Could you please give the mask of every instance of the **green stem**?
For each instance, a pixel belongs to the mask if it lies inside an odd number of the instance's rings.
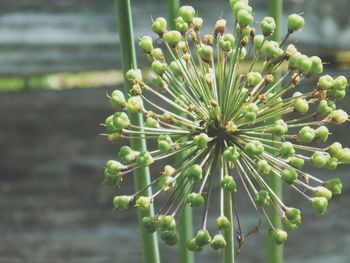
[[[281,26],[283,11],[283,0],[268,0],[268,7],[269,15],[274,18],[277,26],[274,34],[271,38],[276,41],[280,41],[281,31]],[[271,263],[283,263],[283,245],[277,246],[275,242],[269,234],[266,234],[266,262]],[[268,183],[272,190],[278,195],[281,200],[282,198],[282,187],[280,178],[273,176],[269,176]],[[267,212],[270,219],[272,223],[275,227],[280,228],[281,226],[281,219],[277,211],[270,207]],[[275,72],[275,79],[279,79],[281,75],[280,72]]]
[[[137,67],[134,43],[132,19],[130,3],[130,0],[115,0],[116,8],[116,14],[119,34],[122,65],[124,75],[131,67],[136,68]],[[142,254],[144,263],[160,263],[157,238],[156,234],[148,234],[141,225],[142,218],[146,216],[153,216],[154,212],[153,205],[146,211],[138,210],[138,216],[141,229]],[[148,168],[137,168],[134,173],[134,178],[136,191],[143,189],[150,183],[150,176]],[[138,151],[146,151],[146,143],[144,139],[138,138],[130,139],[131,147]],[[129,114],[129,117],[132,124],[143,127],[143,119],[141,114],[135,113],[137,114]],[[128,94],[131,88],[132,84],[129,80],[124,80],[124,89],[126,94]],[[146,188],[141,194],[145,196],[151,196],[152,194],[151,188]]]
[[[185,206],[182,211],[179,221],[178,232],[179,230],[179,263],[194,263],[194,256],[192,252],[187,249],[187,242],[191,239],[193,235],[192,221],[192,212],[190,207]],[[175,20],[178,15],[179,4],[179,0],[168,0],[167,3],[169,28],[174,30],[175,26]],[[177,161],[181,161],[184,157],[184,153],[180,153],[176,155]],[[177,111],[175,112],[180,114],[182,113]]]
[[[232,205],[232,196],[230,192],[226,191],[224,191],[224,195],[223,199],[224,203],[224,214],[228,219],[231,223],[231,228],[223,232],[224,237],[226,241],[226,246],[224,250],[224,263],[234,263],[234,247],[233,234]]]

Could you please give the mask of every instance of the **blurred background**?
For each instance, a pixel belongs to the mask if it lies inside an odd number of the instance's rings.
[[[65,0],[55,1],[33,0],[0,0],[0,234],[0,263],[46,263],[61,262],[74,263],[141,262],[139,235],[135,210],[123,212],[112,211],[112,198],[119,190],[102,184],[103,167],[106,161],[116,156],[118,145],[107,142],[105,137],[98,136],[103,130],[99,125],[111,112],[105,95],[115,89],[122,89],[122,79],[119,46],[113,0]],[[319,177],[338,176],[344,181],[343,194],[332,201],[328,213],[322,217],[316,216],[308,204],[293,192],[285,190],[285,199],[303,211],[303,224],[291,234],[285,249],[286,263],[348,263],[350,256],[350,228],[349,219],[350,185],[349,168],[341,167],[335,172],[315,171]],[[350,18],[348,14],[350,4],[349,0],[286,0],[284,4],[284,34],[287,15],[292,12],[304,13],[306,25],[302,32],[294,34],[292,41],[297,41],[300,49],[307,54],[315,54],[331,64],[326,66],[325,73],[350,76]],[[166,16],[165,1],[153,1],[132,0],[135,38],[152,33],[149,27],[152,17]],[[232,22],[228,0],[210,1],[190,0],[181,3],[194,5],[204,19],[208,33],[220,15]],[[264,234],[260,233],[247,239],[238,259],[240,263],[263,262]],[[241,203],[241,216],[247,231],[254,226],[258,220],[244,197]],[[170,248],[161,244],[162,263],[176,263],[177,247]],[[344,125],[341,130],[332,128],[334,138],[345,144],[350,144],[349,126]],[[198,262],[216,262],[220,255],[207,248],[203,253],[197,254]],[[251,0],[251,5],[255,8],[257,21],[266,15],[266,1]],[[132,180],[125,180],[122,191],[133,192]],[[350,112],[349,97],[338,105]],[[138,51],[138,61],[142,68],[146,66],[145,60]]]

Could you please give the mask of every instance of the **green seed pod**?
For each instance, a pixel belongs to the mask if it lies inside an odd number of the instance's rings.
[[[245,146],[245,150],[246,150],[248,154],[253,155],[257,155],[257,156],[261,155],[264,151],[264,147],[260,141],[252,140],[254,141],[247,142]]]
[[[168,31],[163,34],[163,39],[170,47],[175,48],[180,41],[181,41],[182,37],[180,32],[178,31]]]
[[[216,219],[216,228],[219,230],[226,231],[230,229],[231,227],[231,223],[226,216],[221,216]]]
[[[234,5],[238,2],[243,2],[247,4],[248,4],[249,0],[230,0],[230,5],[232,9]]]
[[[321,126],[316,129],[316,139],[317,137],[320,141],[325,142],[327,141],[329,135],[329,131],[327,127],[325,126]]]
[[[151,66],[153,72],[159,75],[161,75],[165,72],[167,68],[167,64],[157,60],[153,61],[153,62]]]
[[[333,85],[334,80],[333,79],[330,75],[325,75],[320,77],[317,84],[317,88],[321,89],[322,90],[326,90],[330,89]]]
[[[307,73],[311,72],[312,64],[312,60],[308,57],[305,55],[303,55],[298,58],[296,66],[299,71],[299,72],[303,73]]]
[[[261,207],[266,207],[270,205],[271,199],[267,191],[263,190],[260,190],[260,191],[256,193],[255,200],[257,205]]]
[[[219,43],[220,48],[224,51],[229,52],[234,46],[235,42],[235,38],[232,34],[228,33],[227,33],[223,35],[224,36],[220,38]]]
[[[247,75],[247,81],[248,85],[252,87],[257,85],[262,81],[262,77],[261,73],[257,72],[249,72]]]
[[[322,168],[326,165],[328,160],[329,160],[330,156],[328,153],[318,151],[314,153],[313,154],[311,157],[311,162],[314,166],[318,168]]]
[[[175,230],[176,226],[175,218],[173,216],[169,215],[162,215],[158,217],[158,223],[157,225],[160,231],[171,231]]]
[[[252,12],[252,7],[251,7],[244,1],[239,1],[237,2],[233,5],[232,10],[235,16],[237,17],[239,12],[239,11],[244,10],[245,10],[249,13],[251,14]]]
[[[285,230],[279,229],[275,228],[277,229],[272,230],[271,234],[275,241],[277,245],[281,245],[282,244],[287,240],[288,236],[287,232],[283,231]]]
[[[289,221],[294,224],[298,224],[301,223],[301,213],[299,209],[295,208],[287,208],[286,211],[286,216]]]
[[[348,148],[343,148],[340,154],[339,159],[342,163],[346,164],[350,164],[350,149]]]
[[[272,128],[272,132],[275,137],[281,137],[287,133],[288,131],[288,125],[282,120],[277,120],[275,123],[274,127]]]
[[[124,145],[126,146],[122,146],[119,151],[119,158],[120,158],[122,162],[127,163],[133,161],[139,153],[140,152],[134,151],[131,147]]]
[[[124,106],[126,102],[123,92],[119,90],[114,90],[111,95],[109,99],[109,100],[111,107],[115,108],[117,107]]]
[[[140,69],[129,69],[131,70],[127,71],[125,75],[126,79],[130,80],[131,81],[142,81],[142,73]]]
[[[127,106],[128,111],[132,113],[137,113],[142,111],[143,107],[143,101],[141,97],[139,96],[133,96],[128,99]]]
[[[236,190],[236,183],[232,176],[228,175],[225,175],[221,181],[220,184],[221,188],[222,188],[226,191],[231,192],[235,192]]]
[[[327,162],[325,166],[326,169],[330,170],[334,170],[336,169],[339,162],[337,158],[333,157],[330,157]]]
[[[271,167],[266,160],[259,160],[257,163],[257,170],[259,174],[266,176],[270,174],[271,168]]]
[[[188,169],[187,174],[188,179],[193,181],[197,181],[201,179],[202,179],[202,167],[200,165],[196,164],[193,165]]]
[[[298,179],[298,175],[297,171],[293,168],[288,168],[283,170],[282,170],[281,174],[281,178],[287,183],[289,184],[293,184],[295,181],[296,180]]]
[[[183,75],[183,69],[186,69],[186,65],[185,61],[181,60],[175,60],[171,62],[169,67],[171,71],[172,71],[176,78],[177,77],[182,77]]]
[[[104,173],[104,183],[111,186],[117,186],[122,181],[122,177],[119,173],[115,173],[111,172],[108,168],[105,168]]]
[[[148,210],[150,206],[153,201],[151,197],[141,196],[136,200],[135,206],[140,208],[141,210],[146,211]]]
[[[187,242],[187,246],[188,250],[196,252],[200,252],[204,249],[203,248],[202,246],[198,246],[196,243],[195,238],[192,239]]]
[[[323,115],[321,116],[327,116],[333,111],[332,107],[329,106],[327,100],[321,100],[317,111]]]
[[[197,245],[201,247],[206,245],[210,243],[211,241],[211,237],[207,229],[202,229],[198,231],[196,236],[195,237],[195,241]]]
[[[348,114],[344,111],[340,109],[336,110],[334,110],[329,116],[329,117],[335,124],[339,125],[347,121],[348,119]]]
[[[305,114],[309,109],[309,105],[307,100],[306,99],[302,99],[300,98],[298,99],[297,99],[294,105],[296,111],[302,114]]]
[[[185,5],[186,6],[181,6],[179,10],[179,14],[184,20],[185,21],[189,23],[192,22],[196,14],[196,13],[195,9],[191,6]]]
[[[175,19],[175,29],[181,33],[182,34],[186,34],[187,30],[188,32],[189,27],[188,23],[180,16]]]
[[[151,53],[153,49],[153,41],[151,37],[149,36],[143,36],[139,41],[138,45],[141,50],[146,53]]]
[[[228,147],[223,153],[223,156],[224,160],[233,162],[234,161],[238,159],[240,155],[236,147],[232,146]]]
[[[293,167],[297,169],[301,169],[303,167],[305,162],[304,159],[302,159],[297,157],[293,157],[289,160],[289,164]]]
[[[316,133],[314,129],[308,126],[304,126],[299,132],[299,136],[302,142],[307,143],[308,143],[312,142],[315,138],[316,137]]]
[[[173,142],[170,136],[168,135],[160,135],[157,140],[158,144],[158,147],[161,152],[166,152],[170,150],[172,145],[173,145]]]
[[[262,48],[264,41],[264,36],[262,35],[255,35],[253,40],[253,44],[254,48],[256,51],[262,49]]]
[[[342,152],[343,149],[342,144],[339,143],[339,142],[335,142],[329,146],[327,151],[331,156],[336,158],[339,159],[340,159]]]
[[[151,54],[155,60],[158,60],[163,62],[164,61],[165,61],[163,52],[160,48],[156,48],[152,50]]]
[[[294,54],[290,56],[289,61],[289,69],[293,70],[297,70],[301,60],[302,60],[302,54],[299,52],[295,52]]]
[[[268,57],[268,58],[273,59],[279,58],[283,56],[284,52],[279,46],[280,45],[276,42],[271,40],[272,41],[266,41],[262,49],[262,53]]]
[[[176,231],[162,231],[160,235],[161,238],[167,245],[172,246],[176,245],[178,242],[178,235]]]
[[[211,62],[213,55],[213,49],[212,47],[208,45],[202,44],[198,49],[198,54],[203,61],[204,59],[204,61],[209,63],[210,62]]]
[[[125,210],[125,209],[129,208],[129,206],[134,197],[131,196],[124,195],[120,196],[115,196],[113,200],[113,204],[114,208],[119,209]]]
[[[238,11],[237,16],[237,22],[241,25],[239,26],[245,27],[253,23],[254,21],[254,19],[250,12],[244,9],[242,9]]]
[[[326,211],[328,206],[328,202],[326,198],[324,197],[313,197],[311,201],[312,203],[312,205],[316,212],[317,212],[322,215],[325,214]]]
[[[273,34],[276,28],[276,24],[274,18],[270,17],[264,17],[260,24],[262,32],[264,36],[269,36]]]
[[[154,161],[152,155],[147,151],[143,151],[145,152],[141,152],[136,158],[136,162],[138,166],[142,167],[146,167],[153,163]]]
[[[297,224],[294,224],[291,222],[285,217],[283,217],[282,220],[283,228],[287,231],[295,231],[293,230],[297,229]]]
[[[151,30],[155,33],[161,36],[166,30],[167,24],[167,23],[166,19],[162,17],[158,17],[152,24],[151,26]]]
[[[203,133],[202,132],[201,134],[194,136],[193,140],[194,144],[198,147],[196,148],[202,149],[207,148],[207,145],[210,139],[207,134]]]
[[[108,117],[107,117],[105,121],[105,125],[107,133],[114,133],[118,131],[119,130],[118,128],[114,126],[113,119],[113,115],[112,115]]]
[[[142,218],[142,225],[144,228],[148,233],[152,233],[156,232],[157,228],[157,219],[154,217],[149,217],[147,216]]]
[[[339,101],[340,100],[342,100],[346,95],[346,91],[344,90],[340,90],[332,89],[327,92],[327,94],[328,98]]]
[[[311,69],[311,73],[316,74],[321,74],[323,71],[323,67],[322,60],[317,56],[312,56],[311,58],[312,64]]]
[[[280,150],[281,156],[285,158],[292,157],[295,155],[295,150],[293,144],[289,142],[283,142],[281,145]]]
[[[332,197],[332,192],[325,187],[321,186],[319,186],[314,188],[313,193],[315,197],[323,197],[327,199],[328,200],[330,200]]]
[[[190,205],[192,207],[198,207],[204,204],[204,199],[202,195],[198,193],[190,193],[186,198],[186,203]]]
[[[334,80],[332,88],[336,90],[344,90],[346,89],[348,85],[348,81],[346,77],[342,76],[339,76]]]
[[[110,160],[106,163],[106,168],[112,173],[118,174],[116,173],[118,173],[125,168],[125,166],[119,162],[118,161]]]
[[[338,178],[334,178],[329,180],[328,180],[324,182],[324,186],[332,192],[332,194],[341,194],[342,188],[342,183],[340,179]]]
[[[154,86],[159,88],[163,87],[164,83],[164,82],[160,76],[155,74],[152,74],[152,78],[151,81]]]
[[[288,17],[288,31],[291,32],[297,31],[301,29],[304,25],[304,20],[302,16],[295,14],[293,14]]]
[[[210,244],[211,247],[216,250],[222,249],[226,247],[226,241],[224,237],[220,234],[218,234],[214,236]]]
[[[158,186],[163,192],[170,192],[175,188],[176,184],[176,180],[174,178],[167,176],[162,175],[162,176],[159,177]]]
[[[129,127],[131,123],[126,113],[122,112],[116,112],[113,116],[113,125],[119,130]]]
[[[159,124],[157,120],[151,117],[147,117],[146,121],[144,122],[144,126],[150,128],[155,128],[159,127]]]

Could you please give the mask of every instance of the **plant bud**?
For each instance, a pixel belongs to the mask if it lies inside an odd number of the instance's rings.
[[[284,53],[284,51],[280,48],[278,43],[274,41],[270,40],[272,41],[266,41],[262,49],[262,53],[268,57],[268,58],[273,59],[282,57]]]
[[[153,41],[151,37],[147,36],[143,36],[139,41],[138,45],[141,50],[146,53],[151,53],[153,49]]]
[[[120,158],[122,162],[127,163],[133,161],[138,156],[139,152],[133,150],[131,147],[125,145],[121,147],[119,151],[119,158]]]
[[[127,79],[131,81],[142,81],[142,73],[140,69],[129,69],[131,70],[127,71],[125,76],[126,78]]]
[[[167,245],[172,246],[176,245],[178,242],[178,235],[176,231],[162,231],[160,235],[161,238]]]
[[[296,111],[302,114],[305,114],[309,109],[309,105],[307,100],[305,99],[300,98],[298,99],[297,99],[294,106]]]
[[[314,153],[313,154],[311,157],[311,162],[315,167],[319,168],[323,168],[326,164],[330,156],[328,153],[318,151]]]
[[[264,151],[264,147],[260,141],[253,140],[253,141],[246,143],[245,148],[248,154],[253,155],[257,155],[257,156],[261,155]]]
[[[139,165],[141,167],[146,167],[153,163],[154,161],[152,155],[147,151],[143,151],[145,152],[141,152],[136,158],[136,162],[138,166]]]
[[[242,10],[239,10],[236,17],[237,17],[237,21],[240,25],[241,27],[245,27],[253,23],[254,21],[254,19],[250,12],[244,9],[240,9]]]
[[[203,133],[200,134],[195,136],[194,136],[193,140],[194,144],[198,147],[196,148],[202,149],[206,148],[208,143],[210,139],[207,134]]]
[[[163,34],[163,39],[170,47],[175,48],[177,44],[181,41],[181,33],[178,31],[174,31],[174,30],[172,31],[168,31]]]
[[[330,157],[327,161],[326,165],[325,166],[326,169],[331,170],[335,170],[337,168],[338,164],[339,163],[337,158],[333,157]]]
[[[329,117],[335,124],[339,125],[347,121],[348,119],[348,114],[344,111],[340,109],[338,110],[334,110],[329,116]]]
[[[282,219],[283,228],[287,231],[295,231],[293,230],[297,229],[297,224],[294,224],[291,222],[285,217],[283,218]]]
[[[119,130],[129,127],[131,123],[126,113],[122,112],[116,112],[113,116],[113,125]]]
[[[198,54],[202,60],[208,63],[210,63],[212,59],[213,55],[213,49],[212,47],[208,45],[202,44],[198,49]]]
[[[343,148],[340,154],[339,158],[342,163],[346,164],[350,164],[350,149],[348,148]]]
[[[109,99],[111,107],[115,108],[117,107],[124,106],[126,102],[123,92],[119,90],[114,90],[111,95]]]
[[[301,223],[301,213],[299,209],[295,208],[287,208],[286,211],[286,216],[289,221],[294,224],[298,224]]]
[[[348,79],[347,81],[346,77],[342,76],[339,76],[334,80],[332,88],[336,90],[344,90],[346,89],[348,84]]]
[[[193,21],[194,18],[196,13],[195,9],[191,6],[185,5],[186,6],[181,6],[179,10],[179,14],[185,21],[189,23]]]
[[[325,126],[321,126],[316,129],[316,139],[317,137],[320,141],[325,142],[327,141],[329,135],[329,131],[327,127]]]
[[[312,56],[311,58],[312,64],[311,69],[311,73],[316,74],[321,74],[323,71],[323,67],[322,60],[317,56]]]
[[[232,162],[238,159],[240,155],[236,147],[232,146],[228,147],[223,153],[223,157],[226,161],[230,161]]]
[[[304,20],[302,16],[295,14],[293,14],[288,17],[288,31],[291,32],[297,31],[301,29],[304,25]]]
[[[297,169],[301,169],[304,165],[305,161],[302,159],[297,157],[293,157],[289,160],[289,164],[293,167]]]
[[[195,241],[195,238],[194,238],[190,240],[189,240],[187,244],[187,246],[188,250],[196,252],[199,252],[203,250],[203,247],[197,245]]]
[[[152,31],[160,36],[166,31],[167,23],[166,19],[162,17],[159,17],[152,23],[151,28]]]
[[[331,88],[333,89],[330,89],[327,93],[328,98],[335,100],[339,100],[337,101],[344,99],[346,95],[346,91],[344,90],[338,90]]]
[[[216,219],[216,228],[219,230],[225,231],[230,229],[231,227],[231,223],[226,216],[221,216]]]
[[[114,208],[119,209],[125,210],[125,209],[129,208],[129,205],[133,198],[132,196],[123,195],[121,196],[115,196],[113,200],[113,204]]]
[[[276,28],[276,24],[274,18],[270,17],[265,17],[261,22],[261,29],[264,36],[269,36],[273,34]]]
[[[198,231],[196,236],[195,237],[195,241],[197,245],[197,246],[201,246],[201,247],[206,245],[210,243],[211,241],[211,237],[207,229],[202,229]]]
[[[225,248],[226,244],[225,238],[220,234],[218,234],[214,236],[212,240],[210,245],[213,249],[217,250]]]
[[[312,201],[312,205],[316,212],[317,212],[322,215],[325,214],[326,211],[328,206],[328,202],[326,198],[324,197],[313,197],[311,203]]]
[[[161,75],[165,72],[167,68],[167,64],[157,60],[153,61],[153,62],[151,66],[153,72],[159,75]]]
[[[196,164],[193,165],[188,169],[187,174],[188,179],[193,181],[197,181],[201,179],[202,179],[202,167],[200,165]]]
[[[298,175],[297,171],[293,168],[288,168],[283,170],[282,170],[281,174],[281,178],[287,183],[289,184],[293,184],[295,181],[296,180],[298,179]]]
[[[338,142],[334,142],[333,144],[329,146],[327,151],[329,152],[331,156],[336,158],[339,159],[340,159],[342,153],[343,147],[342,149],[342,144],[341,144]]]
[[[142,111],[143,107],[143,101],[141,97],[139,96],[133,96],[128,99],[127,106],[128,111],[132,113],[137,113]]]
[[[285,158],[292,157],[295,155],[295,150],[293,144],[289,142],[283,142],[281,145],[280,149],[281,155],[281,156]]]
[[[328,200],[330,200],[332,197],[332,192],[326,188],[322,186],[319,186],[314,188],[314,192],[313,192],[315,197],[323,197],[327,199]]]
[[[157,140],[158,144],[158,147],[160,151],[164,153],[164,152],[168,152],[173,144],[171,137],[168,135],[160,135]]]
[[[253,44],[254,48],[256,51],[262,49],[264,41],[264,36],[262,35],[255,35],[254,39],[253,40]]]
[[[140,208],[141,210],[146,211],[148,210],[150,206],[153,201],[151,197],[141,196],[136,200],[135,206]]]
[[[247,75],[247,82],[249,86],[253,87],[257,85],[262,81],[262,77],[261,73],[257,72],[249,72]]]
[[[162,215],[158,217],[158,223],[157,225],[160,231],[171,231],[175,230],[176,226],[175,218],[173,216],[169,215]]]
[[[142,225],[144,228],[148,233],[152,233],[156,232],[157,228],[157,219],[154,217],[147,217],[147,216],[142,218]]]
[[[288,125],[282,120],[277,120],[275,123],[274,127],[272,128],[272,132],[275,137],[281,137],[287,133],[288,131]]]
[[[332,107],[329,106],[326,100],[321,100],[319,104],[318,110],[317,110],[321,115],[326,117],[333,111]]]
[[[175,21],[175,29],[180,32],[180,33],[184,35],[188,31],[189,27],[188,23],[184,21],[184,19],[180,16],[181,17],[177,17]]]
[[[330,89],[333,85],[334,80],[333,79],[330,75],[325,75],[320,77],[317,84],[317,88],[324,90],[326,90]]]
[[[252,13],[252,8],[244,1],[239,1],[237,2],[233,5],[232,10],[235,16],[237,17],[239,12],[239,11],[244,10],[248,12],[248,13]]]
[[[309,143],[313,141],[316,136],[316,133],[314,129],[308,126],[304,126],[299,132],[299,136],[302,142],[307,143]]]
[[[155,128],[159,127],[159,124],[157,120],[153,118],[149,117],[148,117],[144,123],[144,126],[150,128]]]
[[[228,33],[227,33],[223,35],[224,36],[220,38],[219,44],[222,50],[227,52],[231,50],[235,43],[235,38],[232,34]]]
[[[267,191],[263,190],[260,190],[260,191],[256,193],[255,200],[257,205],[261,207],[266,207],[270,205],[271,200],[269,195]]]
[[[186,203],[190,205],[192,207],[198,207],[204,204],[204,199],[202,195],[198,193],[190,193],[186,198]]]
[[[236,190],[236,183],[232,176],[228,175],[225,175],[221,181],[220,183],[221,189],[222,187],[225,191],[230,192],[235,192]]]
[[[342,188],[342,183],[340,179],[338,178],[334,178],[329,180],[328,180],[324,182],[324,186],[332,192],[332,194],[341,194]]]
[[[113,120],[113,115],[112,115],[108,117],[107,117],[105,121],[105,125],[107,133],[114,133],[118,131],[119,129],[114,125]]]
[[[275,228],[277,229],[272,230],[272,236],[274,239],[277,245],[281,245],[282,244],[287,240],[288,236],[287,232],[283,231],[285,230],[279,229]]]
[[[271,168],[271,167],[266,160],[259,160],[257,163],[257,170],[259,174],[266,176],[270,174]]]
[[[171,71],[172,71],[175,76],[175,77],[179,77],[183,76],[183,71],[182,71],[184,67],[186,70],[186,65],[185,61],[181,60],[175,60],[171,62],[169,67]]]

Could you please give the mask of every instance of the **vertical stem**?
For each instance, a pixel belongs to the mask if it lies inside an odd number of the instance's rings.
[[[274,34],[271,38],[276,41],[280,41],[281,31],[281,26],[283,11],[283,0],[268,0],[268,9],[269,15],[275,19],[276,25],[276,29]],[[283,245],[277,246],[275,242],[267,232],[266,237],[266,262],[271,263],[283,263]],[[269,185],[274,192],[281,198],[282,196],[282,188],[281,181],[278,177],[274,177],[270,176],[268,182]],[[276,210],[275,211],[272,206],[267,212],[273,225],[277,227],[277,228],[281,227],[281,220],[279,215]],[[280,78],[281,74],[278,70],[275,74],[275,80]]]
[[[224,250],[224,263],[234,263],[234,243],[233,238],[234,232],[233,234],[232,205],[232,195],[229,191],[224,191],[224,199],[223,197],[224,203],[224,214],[228,219],[231,223],[231,228],[223,232],[223,235],[226,241],[226,246]]]
[[[115,0],[116,8],[116,13],[120,43],[120,49],[122,64],[124,75],[131,67],[136,68],[137,66],[135,52],[133,32],[132,17],[131,13],[130,0]],[[144,263],[159,263],[159,252],[157,238],[156,234],[148,234],[141,225],[141,231],[142,253]],[[136,191],[140,190],[150,183],[150,177],[148,168],[139,168],[134,173],[134,178]],[[137,139],[131,139],[130,143],[133,148],[138,151],[146,151],[146,144],[145,140],[136,138]],[[143,127],[143,119],[141,114],[135,113],[137,114],[129,114],[130,122],[135,125]],[[141,223],[142,218],[146,216],[153,216],[154,212],[153,205],[146,211],[138,210],[139,223]],[[127,95],[132,85],[130,81],[126,80],[124,82],[124,90]],[[151,188],[148,188],[142,192],[142,195],[148,196],[152,196]]]
[[[178,228],[179,232],[179,263],[194,263],[194,257],[193,253],[187,249],[187,242],[191,239],[193,235],[192,222],[192,213],[191,208],[187,206],[183,208],[181,216],[179,220],[179,224]],[[170,30],[171,29],[175,29],[175,20],[178,14],[179,4],[179,0],[167,0],[168,20]],[[180,153],[176,155],[177,162],[184,158],[184,153]],[[180,114],[182,113],[176,112]]]

